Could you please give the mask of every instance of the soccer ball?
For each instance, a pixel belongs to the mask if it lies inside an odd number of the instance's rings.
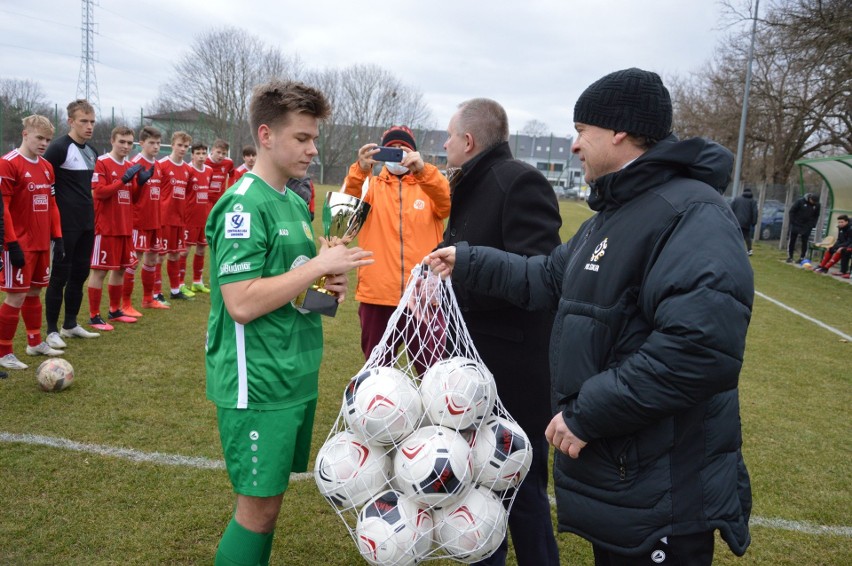
[[[497,395],[496,385],[492,376],[485,366],[473,360],[462,357],[454,357],[446,360],[439,361],[426,371],[421,382],[420,391],[425,411],[432,423],[459,430],[479,425],[482,420],[491,414]]]
[[[314,477],[320,492],[331,504],[340,509],[347,509],[362,505],[375,494],[383,490],[386,486],[390,465],[390,461],[383,449],[370,446],[351,431],[346,430],[336,434],[325,442],[317,455],[314,470]]]
[[[499,546],[506,535],[507,514],[500,498],[493,492],[483,487],[475,486],[460,500],[452,505],[434,510],[434,531],[435,543],[454,559],[468,563],[476,562],[490,556]]]
[[[431,548],[431,531],[433,527],[433,521],[430,511],[424,506],[418,504],[394,490],[388,490],[379,494],[367,503],[359,513],[355,531],[359,552],[370,564],[386,566],[407,566],[415,564],[424,558]]]
[[[432,506],[439,506],[457,498],[471,486],[472,468],[470,460],[470,446],[458,432],[441,426],[426,426],[419,429],[405,439],[396,450],[393,457],[394,475],[391,483],[405,495],[420,503]]]
[[[41,363],[36,371],[36,376],[39,387],[42,391],[55,392],[62,391],[70,386],[74,381],[74,370],[71,364],[66,360],[59,358],[51,358]]]
[[[402,372],[392,367],[376,367],[363,372],[352,379],[346,387],[343,400],[344,418],[349,427],[367,441],[385,445],[393,444],[410,434],[415,428],[422,416],[422,404],[417,390],[411,380]]]
[[[518,424],[498,416],[492,416],[476,431],[472,441],[472,458],[475,483],[496,491],[502,491],[519,486],[530,469],[533,453],[528,437]]]

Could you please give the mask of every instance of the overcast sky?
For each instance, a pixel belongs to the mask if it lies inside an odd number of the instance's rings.
[[[728,32],[721,27],[719,2],[712,0],[487,0],[368,1],[336,0],[291,1],[257,0],[164,0],[136,1],[96,0],[96,73],[102,115],[114,112],[134,118],[156,98],[159,87],[173,75],[173,64],[186,52],[196,36],[208,30],[229,25],[240,26],[286,54],[298,53],[306,68],[344,67],[358,63],[373,63],[383,66],[408,85],[421,92],[434,117],[436,128],[444,129],[459,102],[479,95],[496,99],[507,109],[513,134],[533,119],[543,122],[557,135],[573,135],[572,108],[582,89],[608,72],[633,66],[657,71],[664,79],[699,71]],[[0,78],[34,79],[40,83],[50,101],[59,104],[60,112],[76,96],[80,69],[82,8],[80,0],[0,0]]]

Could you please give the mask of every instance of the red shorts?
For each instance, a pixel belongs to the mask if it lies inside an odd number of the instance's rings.
[[[186,246],[184,240],[184,228],[176,226],[164,226],[160,233],[160,237],[161,243],[159,253],[164,254],[170,253],[171,254],[186,250]]]
[[[134,263],[135,255],[133,248],[131,236],[109,236],[96,234],[92,253],[91,268],[97,270],[104,270],[108,271],[122,269],[130,266]]]
[[[160,230],[140,230],[134,229],[132,234],[134,250],[142,253],[147,252],[156,253],[160,251],[161,242],[160,241]]]
[[[16,268],[11,264],[8,251],[3,251],[4,267],[2,271],[2,284],[0,284],[0,291],[16,293],[26,292],[32,287],[43,288],[48,286],[50,275],[50,251],[24,251],[25,265],[21,268]]]
[[[203,227],[187,227],[184,232],[185,236],[184,241],[186,246],[195,245],[207,245],[208,243],[206,239],[205,228]]]

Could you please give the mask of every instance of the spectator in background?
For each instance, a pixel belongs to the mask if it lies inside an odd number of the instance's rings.
[[[752,191],[748,188],[745,188],[740,196],[736,197],[731,204],[732,209],[740,226],[747,249],[748,255],[752,255],[752,237],[758,214],[757,204],[753,197]]]
[[[527,256],[547,254],[560,244],[559,229],[562,222],[554,190],[545,177],[534,167],[513,158],[509,145],[508,119],[504,108],[495,101],[481,98],[463,102],[450,120],[445,147],[448,167],[457,169],[451,176],[452,206],[442,245],[451,246],[462,241]],[[547,494],[549,449],[544,431],[552,416],[550,401],[550,374],[548,364],[548,340],[553,322],[553,313],[548,311],[530,312],[504,298],[496,298],[453,283],[464,320],[477,351],[493,374],[501,401],[529,437],[533,450],[532,465],[526,478],[518,490],[508,521],[514,549],[519,565],[556,566],[559,561],[551,517],[551,506]],[[509,544],[505,539],[496,553],[481,564],[505,565]]]
[[[92,194],[92,178],[99,153],[88,142],[93,134],[95,123],[95,110],[87,100],[77,99],[67,105],[69,133],[54,140],[43,156],[53,167],[55,175],[55,197],[60,216],[65,252],[64,256],[55,255],[44,303],[47,337],[47,343],[54,348],[66,347],[63,338],[97,338],[100,334],[86,330],[76,322],[83,299],[83,286],[89,274],[94,237],[94,208]],[[64,321],[60,330],[57,324],[64,299],[65,306]]]
[[[257,155],[256,148],[252,145],[245,145],[242,150],[243,163],[234,170],[231,185],[235,184],[244,174],[252,170],[256,161]]]
[[[831,267],[840,260],[840,270],[837,275],[846,279],[850,278],[849,269],[849,261],[852,254],[852,227],[849,223],[849,218],[847,214],[842,214],[837,217],[837,225],[838,233],[834,244],[825,253],[819,266],[814,269],[815,272],[828,274]]]
[[[213,206],[218,201],[222,194],[233,182],[234,164],[232,160],[228,157],[229,145],[225,140],[220,139],[216,139],[210,149],[210,153],[206,160],[206,164],[212,169],[212,173],[209,194],[210,206]]]
[[[413,134],[407,126],[394,126],[384,132],[380,145],[402,148],[404,157],[400,163],[384,163],[378,175],[373,175],[373,167],[378,163],[372,158],[378,151],[378,144],[367,143],[359,149],[357,160],[351,165],[344,183],[344,193],[363,199],[372,207],[359,236],[359,244],[375,253],[375,264],[359,269],[356,296],[360,303],[358,311],[362,330],[361,345],[364,356],[368,359],[374,347],[380,342],[389,321],[400,301],[412,270],[440,242],[445,220],[450,213],[450,193],[448,181],[434,165],[425,162],[417,149]],[[409,350],[416,352],[421,350],[417,336],[420,332],[406,332],[410,337]],[[388,355],[392,355],[400,345],[396,344],[389,348]],[[361,194],[367,179],[366,194]]]
[[[306,176],[301,178],[293,178],[289,179],[286,185],[288,189],[292,190],[300,196],[307,204],[311,220],[312,222],[315,217],[315,190],[314,185],[310,176]]]
[[[801,198],[797,200],[789,210],[789,218],[790,228],[787,263],[792,263],[796,245],[797,238],[801,238],[801,253],[798,261],[804,260],[807,255],[810,235],[815,227],[820,215],[820,205],[817,194],[807,193]]]

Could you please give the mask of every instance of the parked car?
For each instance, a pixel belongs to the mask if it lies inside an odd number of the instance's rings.
[[[781,231],[785,216],[784,203],[776,200],[766,200],[763,206],[761,218],[760,237],[761,240],[771,240],[780,239]]]

